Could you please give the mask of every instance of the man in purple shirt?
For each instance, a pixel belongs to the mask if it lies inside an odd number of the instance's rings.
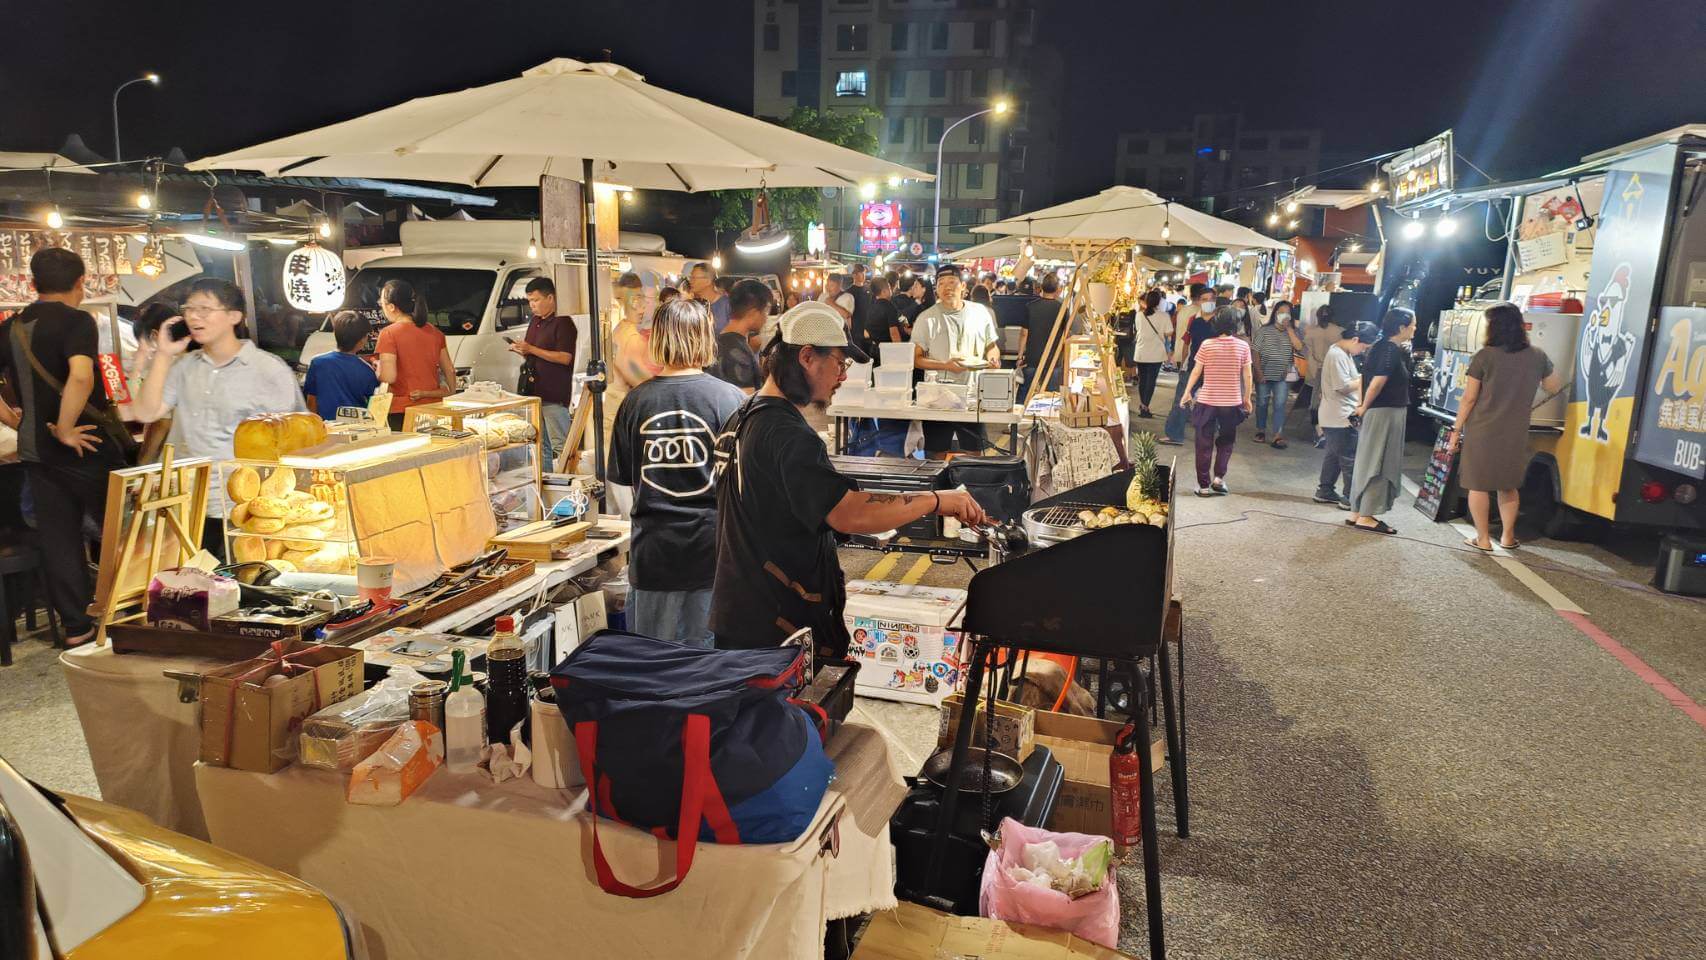
[[[541,398],[541,414],[546,433],[548,464],[554,464],[560,452],[572,420],[571,408],[574,397],[574,374],[577,328],[572,317],[558,315],[554,283],[542,277],[529,281],[524,290],[533,315],[523,340],[511,343],[510,349],[524,358],[523,394]]]

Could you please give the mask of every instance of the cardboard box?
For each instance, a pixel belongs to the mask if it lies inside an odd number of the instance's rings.
[[[255,772],[273,773],[292,762],[297,752],[297,736],[302,720],[317,710],[355,696],[363,687],[363,653],[349,648],[306,644],[299,641],[281,641],[277,648],[289,663],[300,667],[281,684],[263,686],[268,677],[285,674],[276,652],[211,671],[203,676],[200,692],[201,724],[201,762]]]
[[[1049,830],[1111,836],[1112,814],[1109,762],[1122,723],[1038,710],[1035,717],[1036,744],[1048,746],[1063,767],[1064,779],[1058,801],[1047,825]],[[1161,727],[1151,729],[1151,768],[1159,775],[1165,764],[1166,742]]]
[[[1133,960],[1130,956],[1075,937],[1065,932],[1042,927],[974,917],[953,916],[903,901],[895,909],[874,914],[853,955],[853,960],[944,960],[948,958],[1007,958],[1011,960]]]
[[[1022,762],[1030,754],[1035,738],[1034,716],[1038,713],[1032,708],[998,700],[996,704],[995,739],[997,751]],[[955,692],[944,699],[940,708],[937,750],[946,749],[952,746],[959,727],[959,717],[963,703],[963,694]],[[986,701],[979,700],[975,711],[971,746],[978,747],[985,746]]]

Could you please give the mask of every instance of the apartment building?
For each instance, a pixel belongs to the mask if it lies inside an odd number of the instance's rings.
[[[1200,202],[1210,213],[1223,211],[1258,194],[1238,195],[1236,191],[1276,181],[1301,180],[1305,182],[1321,168],[1321,131],[1309,129],[1270,130],[1247,127],[1240,113],[1198,113],[1188,129],[1123,133],[1116,142],[1116,182],[1146,188],[1168,198]],[[1275,187],[1259,192],[1274,193]]]
[[[1063,69],[1058,54],[1034,41],[1041,0],[754,0],[754,112],[778,120],[798,106],[828,110],[867,108],[881,114],[875,132],[884,158],[941,176],[941,246],[946,252],[978,241],[968,228],[1052,202],[1057,105],[1061,94]],[[932,184],[879,185],[876,199],[900,202],[909,242],[922,242],[928,254],[935,220]],[[840,190],[822,200],[831,250],[857,253],[858,190]],[[956,122],[988,107],[1001,97],[1013,105],[1005,115],[988,114],[955,126]],[[940,144],[942,171],[935,169]]]

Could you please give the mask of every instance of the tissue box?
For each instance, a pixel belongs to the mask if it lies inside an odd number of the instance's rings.
[[[264,656],[217,669],[203,675],[200,692],[200,761],[213,765],[266,773],[284,768],[297,756],[297,732],[303,720],[315,711],[351,698],[362,690],[363,656],[359,650],[281,640]],[[284,679],[267,686],[268,680],[276,675]]]
[[[1036,710],[997,699],[994,736],[996,751],[1022,762],[1030,753],[1035,740]],[[939,718],[938,750],[952,747],[958,731],[961,710],[964,700],[962,694],[955,692],[941,702]],[[984,747],[987,703],[980,698],[976,703],[971,745],[975,747]]]
[[[236,580],[191,567],[159,571],[152,580],[147,590],[146,619],[153,626],[206,632],[211,630],[214,619],[235,612],[240,605],[240,588]]]
[[[412,720],[401,725],[383,745],[359,763],[352,772],[346,793],[347,802],[354,804],[390,806],[399,804],[410,795],[438,769],[442,762],[442,733],[431,723]]]

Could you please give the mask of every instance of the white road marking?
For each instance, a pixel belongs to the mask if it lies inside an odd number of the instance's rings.
[[[1534,572],[1495,541],[1492,556],[1493,560],[1555,611],[1564,611],[1581,614],[1587,612]],[[1465,540],[1476,538],[1476,532],[1470,523],[1459,520],[1449,523]],[[1419,493],[1419,487],[1409,476],[1401,477],[1402,488],[1414,498]]]

